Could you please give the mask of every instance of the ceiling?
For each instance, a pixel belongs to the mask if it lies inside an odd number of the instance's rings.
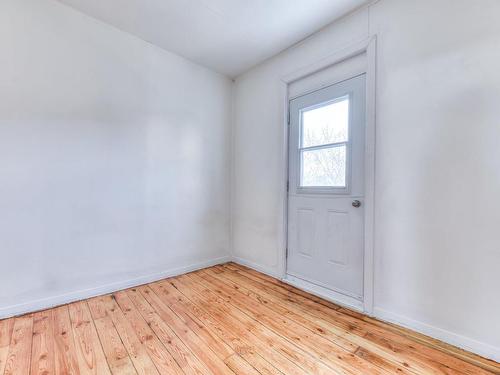
[[[231,77],[235,77],[268,58],[296,43],[338,18],[367,2],[366,0],[58,0],[67,5],[172,52]]]

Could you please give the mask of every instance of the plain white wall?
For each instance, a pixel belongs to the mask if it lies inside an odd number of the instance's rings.
[[[51,0],[1,0],[0,6],[0,316],[43,307],[111,289],[202,264],[220,261],[229,255],[229,188],[231,96],[231,80],[110,27]]]
[[[486,354],[495,352],[500,360],[500,271],[500,245],[498,229],[500,224],[500,42],[500,2],[496,0],[445,0],[407,1],[381,0],[372,10],[370,19],[371,33],[378,34],[377,180],[375,300],[379,315],[398,321],[410,319],[422,323],[421,330],[440,329],[442,334],[453,333],[478,342],[469,342]]]
[[[274,275],[281,276],[284,190],[283,173],[284,166],[283,93],[280,87],[280,78],[364,38],[377,34],[378,53],[375,256],[375,314],[490,357],[500,360],[500,326],[497,321],[500,314],[500,244],[498,233],[500,218],[500,75],[497,70],[500,65],[500,3],[496,0],[430,0],[416,1],[382,0],[368,9],[364,9],[324,29],[299,45],[280,54],[239,77],[234,88],[234,129],[232,229],[233,254],[237,260]]]

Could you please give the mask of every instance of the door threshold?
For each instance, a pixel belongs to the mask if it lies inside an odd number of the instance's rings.
[[[364,312],[364,307],[363,302],[357,299],[321,286],[315,284],[296,277],[288,274],[282,280],[283,282],[309,293],[310,293],[326,300],[344,307],[355,310],[359,312]]]

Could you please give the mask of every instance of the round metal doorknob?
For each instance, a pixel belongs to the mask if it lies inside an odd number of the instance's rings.
[[[361,206],[361,202],[359,200],[355,200],[352,202],[352,206],[356,208],[359,208]]]

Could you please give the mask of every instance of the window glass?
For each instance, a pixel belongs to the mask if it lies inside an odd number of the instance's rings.
[[[309,110],[303,111],[302,116],[301,147],[304,148],[348,141],[349,107],[349,97],[344,97],[333,103],[325,105],[321,107]]]
[[[332,187],[341,188],[346,187],[346,149],[346,145],[341,145],[332,147],[301,151],[301,186],[306,187]]]
[[[349,136],[349,96],[345,96],[324,105],[302,111],[301,116],[301,126],[299,147],[300,159],[300,186],[305,187],[345,188],[347,184],[347,155]]]

